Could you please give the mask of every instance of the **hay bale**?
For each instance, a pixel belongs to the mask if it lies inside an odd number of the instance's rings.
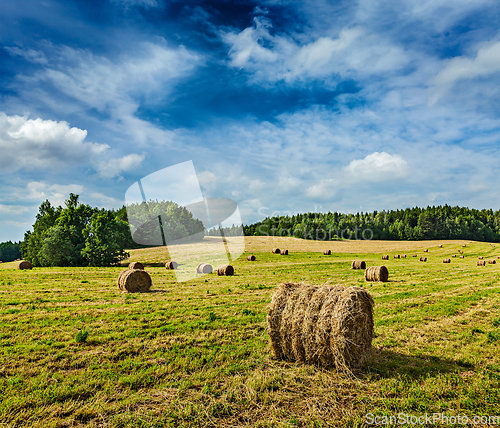
[[[463,251],[461,250],[458,251],[460,252],[458,253],[463,254]]]
[[[138,262],[133,262],[129,264],[128,269],[139,269],[144,270],[144,265],[142,263]]]
[[[356,260],[352,262],[351,268],[354,269],[366,269],[366,265],[365,261]]]
[[[406,258],[407,256],[408,255],[405,254],[401,255],[401,258]]]
[[[271,350],[274,358],[316,364],[326,368],[335,367],[340,370],[361,365],[371,349],[371,344],[373,333],[373,300],[367,291],[359,287],[347,287],[331,285],[321,286],[289,283],[280,285],[274,294],[267,315],[268,330],[271,341]]]
[[[382,260],[389,260],[389,255],[382,255]]]
[[[443,259],[443,263],[451,263],[451,259],[447,258],[449,259]]]
[[[479,256],[478,259],[482,260],[483,258],[483,256]]]
[[[288,255],[288,250],[281,250],[280,254],[283,255]]]
[[[220,265],[217,270],[217,274],[220,276],[230,276],[234,275],[234,269],[232,265]]]
[[[464,244],[463,243],[462,247],[466,247],[468,245]]]
[[[178,266],[177,262],[173,261],[170,261],[165,264],[165,268],[168,269],[173,270],[177,269]]]
[[[423,252],[428,252],[428,249],[424,249]]]
[[[272,251],[273,254],[280,254],[280,249],[278,248],[274,248]]]
[[[440,243],[439,248],[443,248],[442,243],[441,245]]]
[[[413,254],[412,257],[417,257],[417,254]]]
[[[206,263],[200,263],[197,268],[196,272],[199,274],[211,274],[213,271],[213,269],[211,265]]]
[[[496,264],[496,261],[494,259],[490,259],[489,261],[488,259],[488,264]]]
[[[456,257],[455,253],[454,255],[452,255],[453,258],[457,258]]]
[[[483,260],[478,260],[477,262],[477,266],[485,266],[485,261]]]
[[[373,267],[368,267],[365,271],[365,280],[368,281],[374,281],[387,282],[389,274],[386,266],[371,266]]]
[[[323,252],[323,255],[331,255],[331,250],[327,250]]]
[[[422,262],[426,262],[427,260],[427,258],[425,257],[420,257],[420,261]]]
[[[149,290],[152,285],[152,281],[150,275],[146,271],[139,269],[129,269],[122,272],[119,276],[118,281],[118,285],[120,289],[124,292],[129,292],[133,293],[138,292],[145,292]]]
[[[394,255],[395,260],[396,259],[399,259],[400,257],[400,255]]]
[[[460,259],[464,259],[464,256],[462,255],[461,254]]]
[[[253,255],[249,255],[247,258],[248,261],[255,261],[256,259],[257,258]]]
[[[33,266],[31,262],[23,260],[24,261],[20,261],[17,265],[17,269],[20,270],[29,270],[33,269]]]

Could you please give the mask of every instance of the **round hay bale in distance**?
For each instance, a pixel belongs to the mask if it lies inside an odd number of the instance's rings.
[[[319,286],[303,284],[288,283],[280,285],[274,294],[267,315],[268,332],[271,340],[271,350],[274,358],[320,365],[325,368],[350,369],[361,365],[370,352],[373,333],[373,299],[367,291],[360,287],[345,287],[338,285]]]
[[[481,260],[483,259],[483,256],[479,256],[478,259]]]
[[[144,265],[142,263],[138,262],[133,262],[129,264],[128,269],[139,269],[144,270]]]
[[[206,263],[200,263],[197,268],[197,273],[202,274],[211,274],[213,271],[213,269],[211,265]]]
[[[494,259],[490,259],[489,261],[488,259],[488,264],[496,264],[496,261]]]
[[[401,255],[401,258],[406,258],[407,256],[408,255],[405,254]]]
[[[234,275],[234,269],[232,265],[220,265],[217,270],[217,274],[220,276],[230,276]]]
[[[399,259],[400,257],[400,255],[394,255],[395,260],[396,259]]]
[[[148,292],[152,285],[152,281],[149,273],[144,270],[138,269],[129,269],[122,272],[119,277],[119,287],[122,291],[127,292],[133,293],[138,292]]]
[[[443,245],[441,244],[440,243],[439,248],[443,248]]]
[[[462,255],[460,255],[460,259],[464,259],[464,256]]]
[[[17,265],[17,269],[20,270],[29,270],[33,269],[33,265],[31,262],[24,260],[22,261],[20,261]]]
[[[382,260],[389,260],[389,255],[382,255]]]
[[[451,259],[447,258],[449,259],[443,259],[443,263],[451,263]]]
[[[286,249],[282,250],[281,250],[280,254],[283,255],[288,255],[288,250],[284,250]]]
[[[417,254],[413,254],[412,257],[417,257]]]
[[[323,255],[331,255],[331,250],[327,250],[323,252]]]
[[[451,256],[454,258],[456,258],[456,254],[455,254]]]
[[[483,260],[478,260],[477,262],[477,266],[485,266],[485,261]]]
[[[389,274],[388,270],[386,266],[371,266],[373,267],[368,267],[365,271],[365,279],[366,281],[375,282],[387,282],[388,280]]]
[[[178,263],[174,261],[170,261],[165,264],[165,268],[170,270],[174,270],[178,268]]]
[[[463,243],[462,247],[466,247],[468,245],[464,244]]]
[[[273,254],[280,254],[280,249],[278,248],[274,248],[272,251]]]
[[[248,257],[247,255],[247,260],[250,261],[255,261],[256,259],[255,255],[249,255]]]
[[[423,252],[428,252],[428,249],[424,249]]]
[[[366,265],[365,261],[355,260],[352,262],[351,269],[366,269]]]
[[[422,262],[426,262],[427,260],[427,258],[425,257],[420,257],[420,261]]]

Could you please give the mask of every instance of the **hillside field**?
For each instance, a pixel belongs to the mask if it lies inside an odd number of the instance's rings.
[[[478,256],[499,261],[500,245],[467,241],[350,241],[318,242],[289,238],[247,237],[245,254],[234,262],[235,277],[218,277],[215,273],[177,284],[173,273],[158,265],[169,259],[165,247],[133,250],[129,260],[152,264],[146,268],[153,278],[152,292],[140,294],[122,294],[115,283],[122,268],[35,268],[30,271],[17,271],[14,263],[0,263],[0,427],[292,427],[366,427],[365,414],[382,415],[440,413],[447,415],[500,415],[500,263],[477,267]],[[364,369],[349,375],[271,359],[266,324],[266,310],[277,284],[289,281],[316,284],[331,283],[366,287],[375,299],[373,353]],[[362,271],[349,269],[353,259],[365,260],[368,266],[385,264],[389,270],[389,283],[366,283]],[[290,250],[289,256],[270,254],[274,246]],[[257,256],[255,263],[246,261],[248,253]],[[394,259],[393,254],[407,254],[407,259]],[[333,251],[331,257],[321,254],[327,248]],[[389,254],[389,261],[381,261],[381,254]],[[429,257],[427,263],[419,262],[419,256]],[[451,258],[451,264],[441,263],[446,256]],[[459,250],[463,250],[465,259],[458,259]],[[494,426],[491,422],[475,426]]]

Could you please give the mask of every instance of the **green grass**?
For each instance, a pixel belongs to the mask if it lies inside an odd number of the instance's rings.
[[[288,257],[253,251],[258,261],[246,262],[246,255],[234,263],[235,277],[205,276],[183,284],[176,283],[172,272],[159,267],[145,268],[152,274],[154,293],[120,294],[115,283],[121,268],[40,268],[29,271],[16,271],[5,264],[0,271],[0,415],[0,426],[70,427],[75,426],[146,427],[248,426],[255,427],[362,427],[366,413],[392,415],[401,412],[418,415],[439,412],[451,415],[500,415],[500,264],[476,267],[477,254],[496,255],[486,243],[473,243],[464,248],[467,258],[443,265],[442,258],[452,253],[450,244],[444,241],[444,248],[430,247],[427,264],[413,257],[384,261],[391,275],[388,283],[364,283],[363,272],[348,269],[353,258],[366,260],[367,265],[381,265],[380,254],[363,252],[362,242],[356,253],[336,253],[330,257],[314,252],[292,252]],[[311,283],[337,283],[367,287],[376,302],[374,349],[368,364],[353,377],[309,366],[271,360],[266,325],[266,309],[275,288],[282,281],[305,281]]]

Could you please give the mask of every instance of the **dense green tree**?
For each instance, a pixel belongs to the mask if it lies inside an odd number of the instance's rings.
[[[0,261],[4,262],[8,262],[16,260],[21,258],[21,252],[19,243],[13,243],[10,241],[0,243]]]

